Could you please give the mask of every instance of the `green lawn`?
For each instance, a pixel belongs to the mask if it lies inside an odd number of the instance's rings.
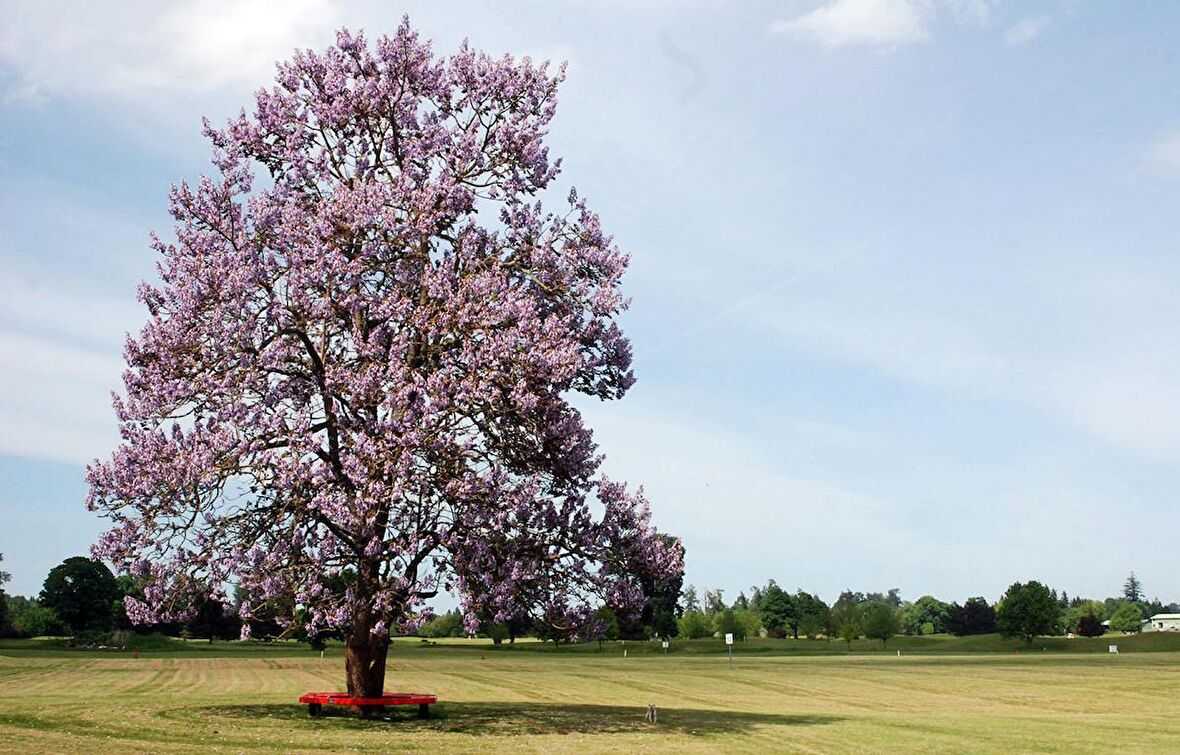
[[[657,647],[617,644],[559,649],[530,642],[495,650],[488,643],[398,641],[389,661],[389,690],[437,692],[441,700],[432,719],[418,720],[407,710],[383,721],[362,721],[344,714],[311,720],[295,701],[301,691],[340,688],[343,656],[333,647],[323,657],[297,646],[186,643],[182,652],[129,653],[68,650],[35,643],[0,643],[0,752],[390,751],[675,752],[1077,752],[1081,751],[1180,752],[1180,652],[1157,647],[1162,641],[1145,638],[1101,638],[1101,653],[1027,649],[1017,654],[997,638],[979,640],[1003,652],[954,654],[955,638],[900,638],[884,651],[856,654],[808,652],[788,641],[759,641],[738,649],[732,669],[718,642],[677,643],[666,657]],[[646,724],[642,715],[649,702],[660,708],[659,724]],[[1111,641],[1120,644],[1119,656],[1104,653]]]

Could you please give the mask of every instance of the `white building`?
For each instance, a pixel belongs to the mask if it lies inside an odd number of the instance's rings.
[[[1180,631],[1180,613],[1158,613],[1145,620],[1143,626],[1143,631]]]

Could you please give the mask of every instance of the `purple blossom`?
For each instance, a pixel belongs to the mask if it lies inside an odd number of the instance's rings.
[[[638,578],[679,568],[679,557],[653,533],[644,496],[597,475],[601,457],[569,395],[620,398],[633,383],[630,345],[613,319],[628,305],[618,288],[628,260],[573,189],[562,211],[546,210],[540,201],[560,170],[544,143],[564,70],[469,49],[442,59],[403,22],[394,35],[370,43],[343,30],[324,52],[301,51],[279,66],[275,87],[257,93],[255,107],[219,129],[206,122],[217,174],[172,188],[175,240],[154,239],[160,280],[137,291],[150,319],[125,348],[124,394],[113,399],[123,441],[108,460],[90,464],[88,507],[113,520],[93,553],[147,580],[143,601],[128,601],[128,615],[140,622],[175,618],[230,581],[244,591],[243,619],[265,605],[300,605],[294,619],[312,631],[339,630],[363,645],[422,623],[426,601],[450,584],[460,591],[472,632],[481,617],[535,616],[555,625],[581,627],[603,599],[624,608],[639,601]]]

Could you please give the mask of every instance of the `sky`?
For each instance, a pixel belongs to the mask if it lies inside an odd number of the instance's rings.
[[[658,527],[684,539],[687,583],[735,595],[769,579],[833,600],[842,589],[995,600],[1011,582],[1037,579],[1072,595],[1113,596],[1133,569],[1149,596],[1180,601],[1180,347],[1180,63],[1174,42],[1180,8],[1170,4],[940,0],[787,0],[736,4],[696,1],[461,3],[334,2],[326,0],[98,4],[0,1],[0,451],[0,546],[12,593],[35,595],[51,566],[85,551],[104,525],[84,508],[83,466],[118,442],[109,393],[120,385],[122,342],[147,320],[133,293],[138,281],[156,277],[148,231],[168,235],[167,188],[212,170],[200,118],[223,121],[243,108],[296,47],[324,48],[341,26],[376,37],[393,31],[404,12],[440,54],[454,51],[465,37],[478,49],[569,62],[549,145],[565,162],[561,186],[576,185],[633,260],[624,287],[634,302],[622,321],[634,344],[638,383],[621,402],[580,402],[613,477],[644,486]]]

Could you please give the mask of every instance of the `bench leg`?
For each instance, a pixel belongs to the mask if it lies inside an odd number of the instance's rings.
[[[425,703],[419,704],[418,715],[419,718],[429,718],[430,714],[429,705]]]
[[[321,715],[321,703],[308,703],[308,712],[309,716],[314,717]]]

